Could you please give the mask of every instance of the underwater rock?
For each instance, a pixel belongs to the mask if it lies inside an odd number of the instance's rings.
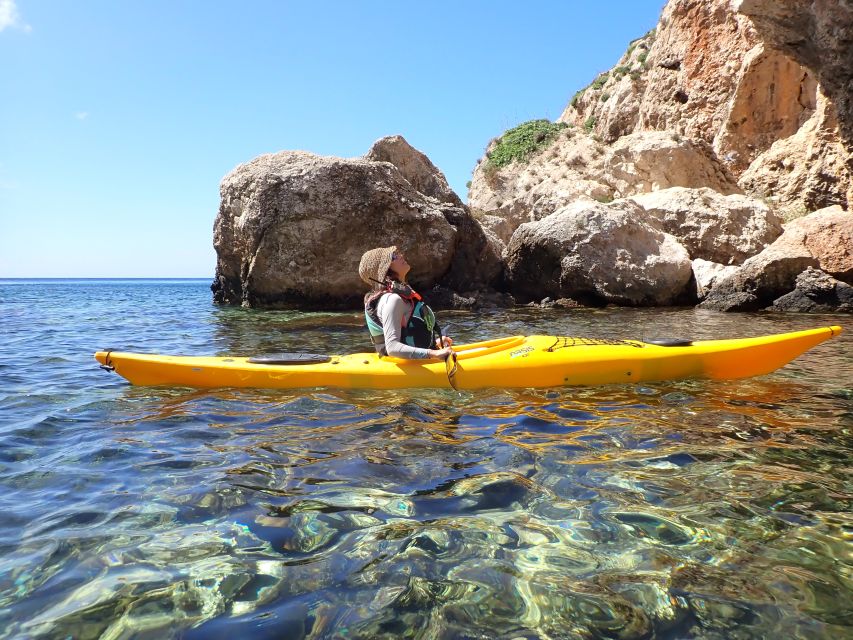
[[[454,483],[450,493],[468,498],[469,511],[498,510],[505,510],[514,506],[522,506],[529,503],[538,493],[534,484],[529,480],[517,474],[505,472],[486,474],[464,479]]]

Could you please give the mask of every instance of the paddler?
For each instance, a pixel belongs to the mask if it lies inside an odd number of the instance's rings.
[[[410,267],[403,253],[395,246],[372,249],[364,253],[359,264],[359,276],[372,288],[365,296],[365,315],[372,342],[379,355],[410,359],[446,359],[452,354],[451,339],[443,335],[436,322],[435,315],[419,294],[408,285],[406,280]]]

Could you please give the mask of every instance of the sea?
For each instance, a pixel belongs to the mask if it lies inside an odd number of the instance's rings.
[[[753,379],[625,384],[585,388],[379,391],[335,389],[269,390],[136,387],[98,365],[91,355],[101,349],[192,355],[249,355],[286,351],[345,353],[371,349],[361,314],[254,310],[213,305],[208,280],[0,280],[0,638],[112,639],[357,638],[638,638],[853,638],[853,323],[850,315],[723,314],[692,309],[548,309],[524,307],[438,314],[457,344],[519,333],[614,338],[675,337],[701,339],[753,336],[837,324],[848,329],[774,373]]]

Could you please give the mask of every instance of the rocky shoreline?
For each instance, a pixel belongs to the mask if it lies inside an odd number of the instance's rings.
[[[670,0],[655,31],[631,43],[619,63],[572,99],[557,123],[527,122],[492,141],[474,171],[466,204],[449,186],[440,169],[399,135],[380,139],[363,157],[344,159],[291,150],[262,156],[237,167],[222,180],[220,209],[213,229],[218,268],[212,288],[215,302],[265,308],[343,309],[360,307],[364,288],[357,275],[358,259],[367,248],[396,244],[406,251],[416,286],[438,307],[468,308],[532,303],[563,306],[650,306],[693,305],[725,311],[853,312],[853,105],[850,101],[853,9],[842,3],[756,0]],[[792,19],[805,26],[790,40]]]

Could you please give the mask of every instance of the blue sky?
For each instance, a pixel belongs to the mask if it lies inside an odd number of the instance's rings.
[[[466,0],[421,2],[248,0],[243,3],[191,0],[0,0],[0,277],[212,277],[215,265],[211,228],[218,209],[218,183],[233,167],[263,153],[294,149],[345,157],[362,156],[380,136],[400,134],[431,158],[464,200],[472,171],[489,140],[517,124],[535,118],[557,119],[574,92],[614,65],[629,43],[656,25],[664,0],[623,0],[607,2]]]

